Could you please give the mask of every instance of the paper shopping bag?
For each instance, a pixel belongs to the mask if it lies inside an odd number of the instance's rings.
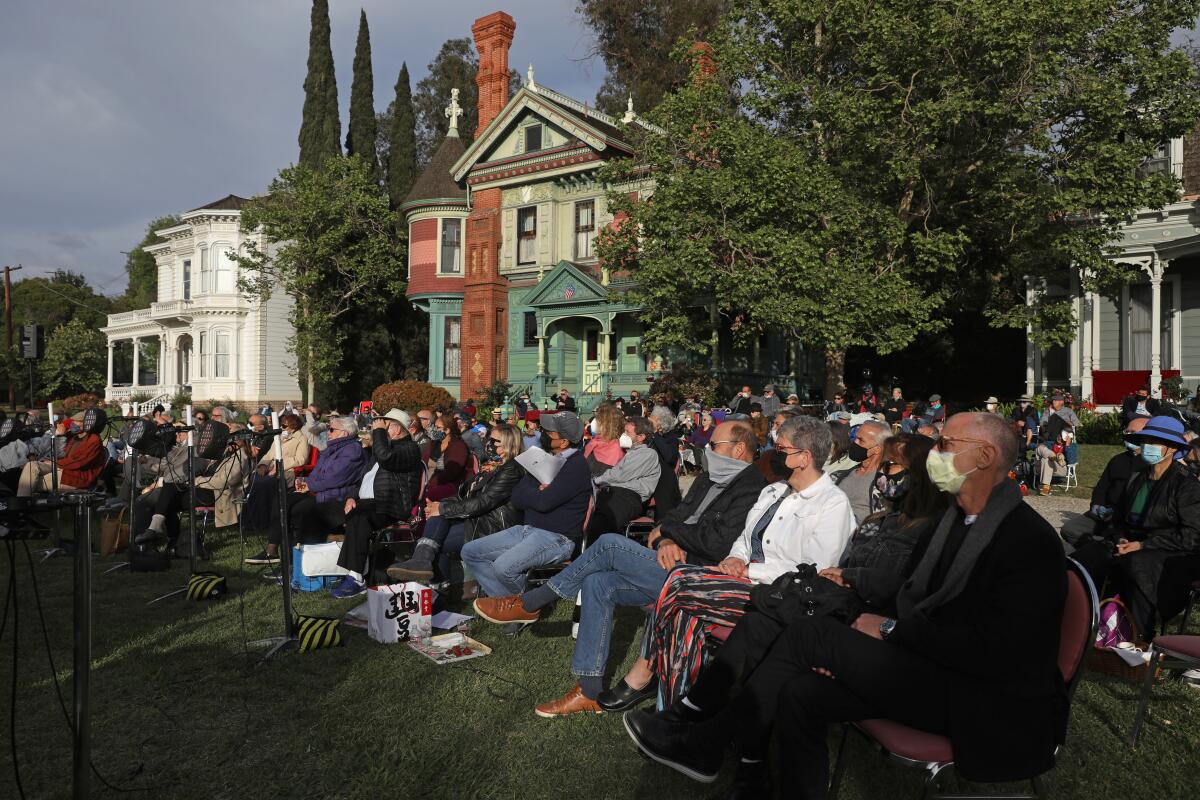
[[[384,644],[427,639],[432,633],[432,590],[414,581],[389,585],[368,587],[368,633],[371,638]]]

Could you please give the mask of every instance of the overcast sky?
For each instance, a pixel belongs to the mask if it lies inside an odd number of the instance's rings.
[[[124,252],[137,244],[151,218],[191,209],[231,193],[246,196],[261,192],[280,169],[297,159],[309,29],[310,0],[4,0],[0,28],[0,265],[24,263],[23,277],[63,266],[83,273],[104,294],[124,291]],[[371,29],[376,111],[386,109],[402,62],[407,62],[414,87],[445,39],[468,36],[473,19],[496,10],[507,10],[518,24],[509,64],[522,74],[532,60],[538,82],[590,102],[605,75],[601,60],[587,58],[593,41],[574,11],[576,0],[330,0],[332,36],[344,138],[359,10],[365,8]]]

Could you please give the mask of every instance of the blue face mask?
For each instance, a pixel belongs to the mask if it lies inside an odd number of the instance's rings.
[[[1134,452],[1138,451],[1140,445],[1132,442],[1127,441],[1123,443],[1127,449]]]
[[[1159,463],[1164,459],[1166,449],[1163,445],[1149,444],[1143,444],[1141,448],[1141,458],[1147,463],[1153,465]]]

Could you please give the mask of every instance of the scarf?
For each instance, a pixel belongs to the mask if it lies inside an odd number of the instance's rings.
[[[941,520],[923,557],[897,595],[898,618],[902,619],[918,611],[928,611],[944,605],[962,593],[980,557],[990,544],[1000,523],[1024,501],[1015,482],[1006,479],[994,487],[982,512],[977,517],[954,558],[942,586],[930,595],[929,585],[951,530],[960,512],[959,506],[952,504]]]

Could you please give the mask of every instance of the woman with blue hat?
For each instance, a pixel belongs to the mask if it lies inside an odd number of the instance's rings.
[[[1186,603],[1190,583],[1200,574],[1200,483],[1191,475],[1178,456],[1190,449],[1182,422],[1173,416],[1153,416],[1141,431],[1126,437],[1138,446],[1146,468],[1131,476],[1119,508],[1113,517],[1109,540],[1080,548],[1072,555],[1087,568],[1097,586],[1102,588],[1105,578],[1110,576],[1136,623],[1142,639],[1150,641],[1160,620],[1164,624],[1181,611]]]

